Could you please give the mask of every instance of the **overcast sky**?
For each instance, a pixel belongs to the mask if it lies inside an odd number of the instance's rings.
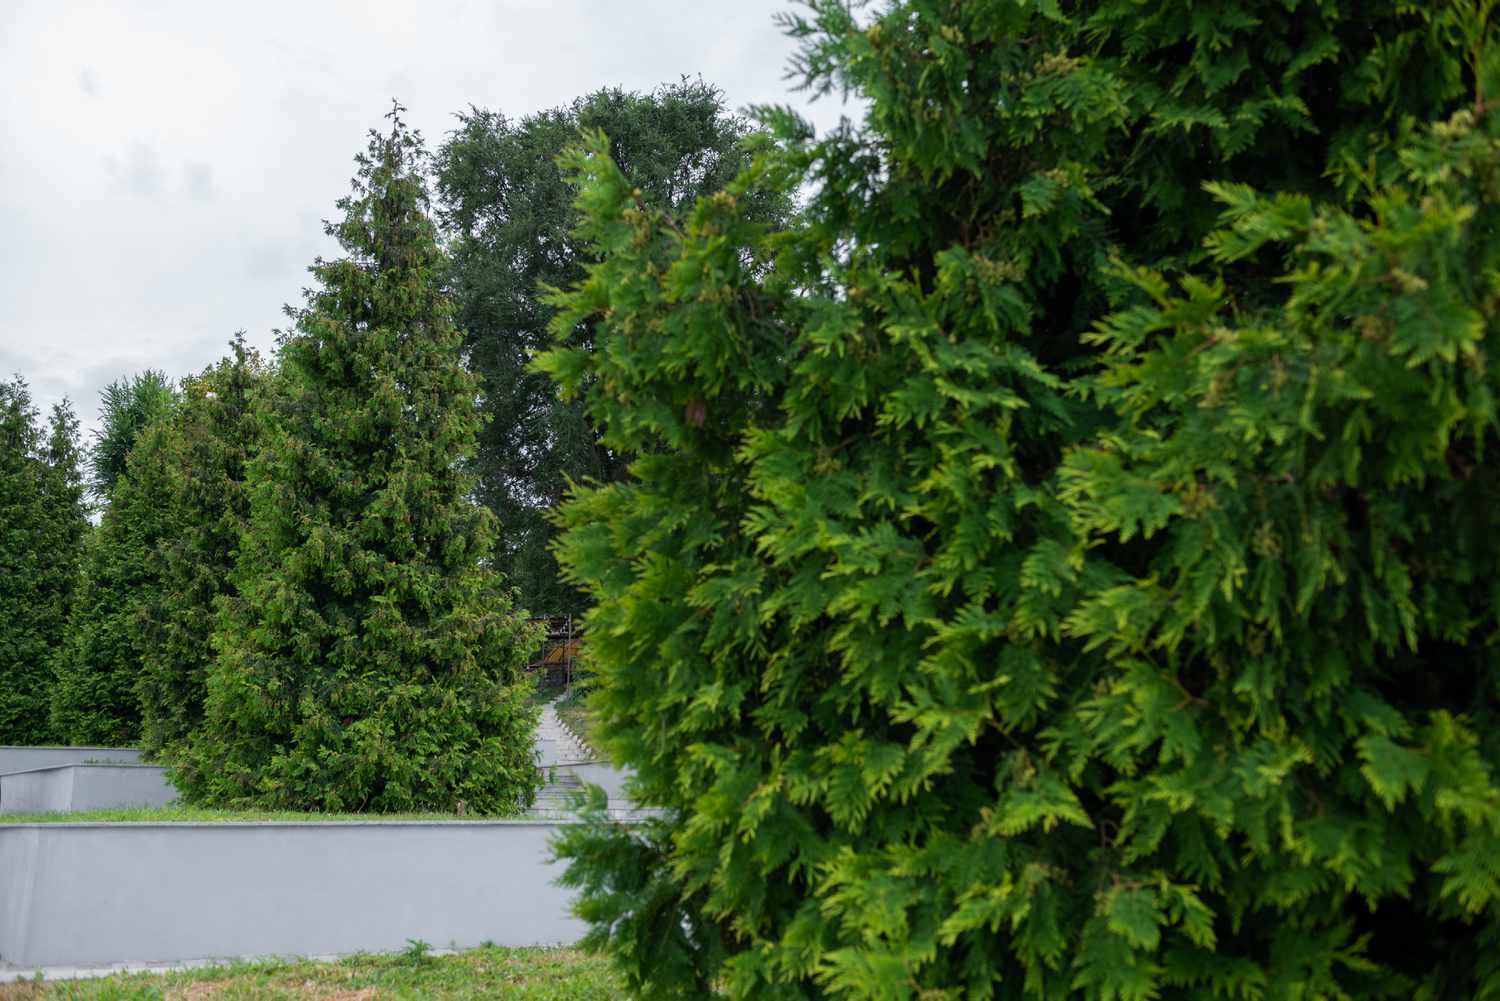
[[[0,348],[0,379],[21,373],[43,410],[65,394],[91,428],[103,384],[149,367],[176,377],[198,371],[222,355],[236,329],[269,353],[286,303],[299,303],[313,257],[333,252],[320,224],[348,188],[354,157],[397,96],[432,148],[454,127],[454,113],[472,104],[517,116],[561,104],[606,85],[644,91],[687,74],[722,88],[731,107],[773,102],[796,105],[823,130],[843,111],[835,97],[810,104],[783,79],[793,45],[772,21],[792,0],[455,2],[270,0],[234,5],[200,0],[0,0]]]

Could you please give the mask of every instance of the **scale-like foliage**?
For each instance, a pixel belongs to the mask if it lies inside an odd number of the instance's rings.
[[[639,200],[598,139],[570,159],[598,266],[559,302],[558,346],[541,365],[587,405],[610,447],[642,454],[628,482],[578,493],[564,510],[560,563],[597,600],[587,625],[604,741],[661,817],[634,833],[599,823],[561,841],[582,910],[644,998],[1500,998],[1500,729],[1500,510],[1493,462],[1500,327],[1500,59],[1489,0],[1225,3],[1160,0],[893,2],[869,17],[831,0],[790,22],[811,84],[849,87],[867,101],[864,123],[816,140],[789,112],[766,112],[785,143],[677,226]],[[742,211],[748,193],[810,183],[816,193],[789,232],[770,233]],[[568,339],[594,322],[589,351]]]
[[[141,737],[141,709],[137,689],[145,661],[139,629],[147,608],[159,601],[163,584],[156,563],[157,548],[173,536],[172,496],[159,443],[175,416],[170,408],[135,430],[123,469],[116,476],[99,526],[88,536],[64,638],[53,654],[50,719],[58,738],[71,745],[134,746]]]
[[[207,666],[213,657],[210,637],[219,599],[233,594],[232,575],[248,506],[244,487],[246,462],[255,447],[254,397],[270,380],[259,357],[238,334],[231,343],[231,355],[182,384],[183,401],[171,418],[150,428],[139,448],[149,453],[155,470],[164,480],[171,529],[151,555],[151,568],[160,585],[136,622],[140,664],[135,686],[141,709],[143,751],[161,760],[172,761],[202,721]]]
[[[151,370],[114,382],[101,393],[100,426],[91,454],[94,493],[106,504],[99,527],[89,535],[70,605],[65,634],[50,656],[55,681],[50,690],[50,721],[58,738],[69,743],[112,746],[134,744],[140,739],[140,708],[135,688],[142,661],[137,639],[139,616],[154,599],[161,583],[153,565],[155,547],[171,532],[170,497],[155,450],[162,426],[171,420],[179,399],[175,389],[162,373]]]
[[[224,599],[213,641],[219,653],[208,671],[204,720],[186,753],[173,753],[184,790],[195,801],[285,808],[382,812],[455,809],[487,814],[512,808],[532,795],[539,779],[530,750],[536,716],[523,668],[536,636],[512,611],[510,594],[485,565],[495,532],[493,514],[469,500],[473,483],[461,467],[478,431],[474,380],[460,364],[460,337],[437,283],[444,263],[427,210],[420,141],[394,114],[389,136],[374,136],[339,222],[328,226],[348,256],[313,266],[320,284],[281,345],[276,391],[261,410],[258,446],[245,471],[250,510],[237,561],[234,594]]]
[[[170,411],[176,402],[176,393],[165,373],[148,370],[132,377],[111,382],[101,393],[101,427],[91,450],[90,460],[94,492],[101,501],[108,502],[117,482],[126,470],[130,453],[137,439],[149,425]]]
[[[53,739],[48,709],[52,684],[51,660],[54,650],[62,640],[77,574],[82,543],[88,526],[80,463],[78,422],[66,400],[54,406],[45,441],[26,384],[20,378],[0,384],[0,580],[5,581],[0,593],[0,744],[39,744]]]

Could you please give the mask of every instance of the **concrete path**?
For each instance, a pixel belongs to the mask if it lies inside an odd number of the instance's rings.
[[[542,714],[536,735],[535,752],[539,766],[544,767],[562,764],[575,764],[597,760],[597,756],[572,734],[563,724],[551,702],[543,706]]]
[[[585,783],[599,785],[605,790],[608,802],[607,812],[612,819],[624,821],[640,819],[654,812],[635,808],[624,795],[624,785],[630,774],[628,770],[615,768],[585,745],[561,722],[552,705],[544,705],[538,728],[534,751],[538,765],[545,773],[546,781],[527,814],[538,819],[564,820],[572,818],[574,798],[584,791]]]

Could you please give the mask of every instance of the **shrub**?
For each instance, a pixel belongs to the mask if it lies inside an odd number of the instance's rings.
[[[792,20],[807,83],[861,94],[865,121],[818,139],[789,112],[764,112],[784,143],[677,226],[639,201],[598,137],[569,159],[597,266],[558,302],[557,346],[540,364],[587,406],[608,447],[638,454],[630,481],[578,492],[562,513],[561,567],[597,601],[586,622],[602,740],[659,818],[633,833],[599,821],[559,842],[595,942],[614,952],[637,996],[795,998],[1500,997],[1500,731],[1497,727],[1500,515],[1493,461],[1500,282],[1500,59],[1487,3],[1139,3],[893,2],[864,17],[839,0]],[[749,193],[813,189],[803,217],[779,235],[745,218]]]

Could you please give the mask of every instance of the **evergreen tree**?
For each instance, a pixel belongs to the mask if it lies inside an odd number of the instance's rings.
[[[474,464],[480,499],[497,513],[502,527],[496,561],[528,607],[542,613],[579,612],[583,607],[579,593],[562,582],[548,546],[556,533],[546,515],[562,500],[570,480],[608,482],[624,475],[626,458],[603,444],[581,405],[559,399],[552,381],[527,366],[548,345],[547,326],[555,310],[544,300],[543,287],[565,287],[581,279],[588,254],[572,237],[576,221],[572,192],[555,160],[583,129],[608,133],[616,161],[647,203],[681,215],[701,196],[718,190],[747,164],[751,123],[726,111],[722,92],[701,80],[684,80],[646,95],[604,88],[567,105],[513,120],[493,111],[473,109],[438,153],[436,174],[444,227],[451,236],[453,262],[448,274],[469,366],[479,377],[484,423]],[[754,210],[768,219],[784,219],[791,201],[777,193],[759,192]]]
[[[52,651],[61,643],[83,538],[88,526],[79,469],[78,424],[67,401],[54,405],[45,443],[27,385],[19,377],[0,385],[0,579],[5,582],[0,594],[0,744],[39,744],[54,739],[48,716]]]
[[[137,438],[149,424],[169,411],[176,403],[176,394],[168,378],[161,371],[148,370],[128,379],[119,379],[105,387],[101,395],[101,425],[91,452],[91,467],[94,493],[102,500],[108,501],[118,479],[124,473],[130,452]]]
[[[142,715],[142,747],[147,754],[170,762],[202,721],[206,670],[213,656],[210,637],[218,600],[230,594],[235,555],[249,508],[244,489],[245,465],[255,443],[254,394],[269,378],[258,355],[238,334],[231,343],[231,355],[182,384],[183,401],[169,421],[154,425],[139,446],[150,455],[156,473],[163,478],[170,528],[150,555],[151,572],[161,583],[137,620],[140,669],[135,682]],[[181,783],[193,781],[185,770],[176,776]]]
[[[462,467],[478,428],[474,380],[460,365],[461,338],[437,284],[444,262],[428,217],[419,138],[402,124],[396,108],[389,136],[373,135],[340,221],[327,227],[348,256],[312,267],[320,285],[281,344],[279,390],[263,412],[260,445],[245,471],[250,510],[237,564],[236,596],[224,601],[214,640],[219,654],[209,670],[204,723],[183,763],[189,796],[205,802],[373,812],[452,809],[461,804],[474,813],[502,812],[530,799],[539,781],[530,747],[536,716],[523,666],[538,637],[511,609],[510,595],[483,562],[494,542],[494,517],[471,501],[472,482]]]
[[[174,538],[173,499],[162,447],[175,417],[173,409],[158,413],[132,435],[125,466],[116,476],[99,527],[90,535],[68,620],[66,638],[52,658],[55,681],[51,691],[50,716],[53,728],[64,741],[75,745],[135,746],[141,739],[141,710],[138,689],[146,661],[141,641],[142,617],[161,600],[163,582],[156,555],[161,544]],[[116,430],[107,419],[104,436]]]
[[[642,998],[1500,998],[1500,577],[1500,469],[1484,451],[1500,429],[1500,103],[1500,51],[1489,0],[1322,2],[894,0],[875,12],[817,0],[791,22],[807,83],[861,95],[865,119],[819,139],[789,111],[765,113],[784,143],[679,224],[638,198],[599,138],[572,158],[593,266],[560,306],[544,368],[585,404],[609,448],[638,455],[627,481],[582,492],[564,508],[560,563],[597,603],[586,619],[602,739],[659,817],[632,831],[596,819],[560,842],[581,910]],[[813,187],[806,213],[781,234],[746,217],[748,195]]]
[[[60,570],[55,603],[60,618],[65,613],[75,579],[83,540],[88,533],[90,508],[86,498],[86,485],[83,473],[85,458],[81,445],[80,423],[70,401],[65,398],[52,406],[45,455],[47,475],[44,481],[44,496],[55,527],[49,545]]]

